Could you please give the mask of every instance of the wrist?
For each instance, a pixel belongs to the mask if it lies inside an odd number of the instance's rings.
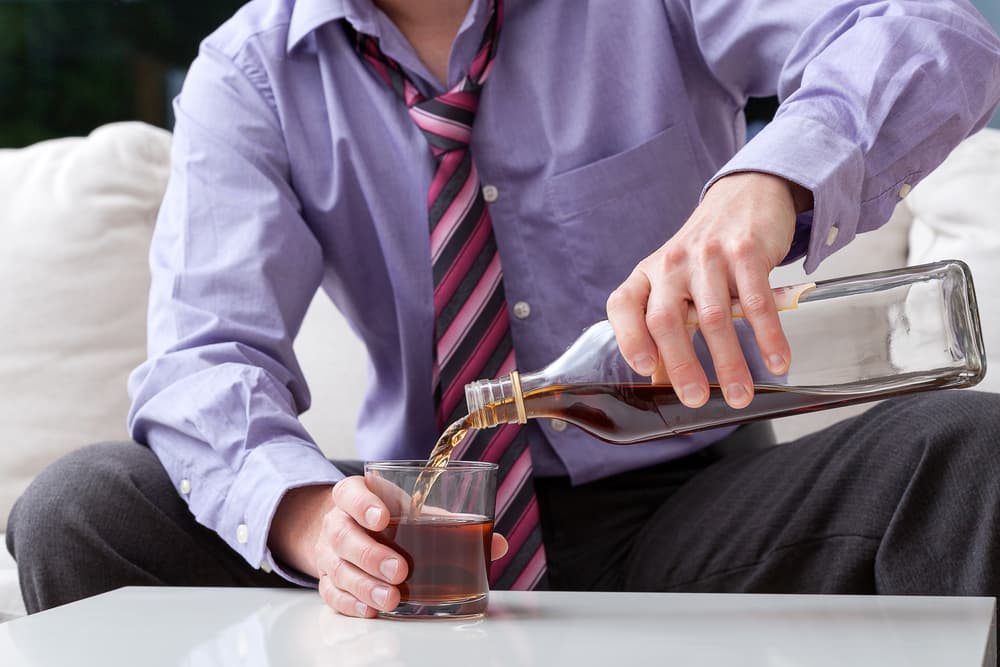
[[[325,515],[334,508],[332,485],[315,485],[292,489],[285,493],[278,505],[272,520],[268,536],[268,546],[273,556],[278,560],[305,574],[316,578],[318,574],[315,562],[315,546],[320,533]]]
[[[796,214],[800,214],[813,209],[814,205],[813,193],[808,189],[792,181],[783,179],[787,185],[795,208]]]

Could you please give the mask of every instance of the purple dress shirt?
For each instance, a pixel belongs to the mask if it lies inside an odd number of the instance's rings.
[[[903,184],[916,184],[970,131],[986,123],[1000,95],[1000,40],[965,0],[628,0],[507,0],[501,45],[476,120],[471,148],[484,184],[496,189],[491,209],[509,303],[528,302],[531,315],[510,320],[519,368],[536,370],[556,358],[589,324],[604,318],[605,299],[639,261],[666,241],[693,211],[704,188],[725,173],[752,170],[779,174],[813,191],[816,209],[800,218],[792,256],[806,255],[806,269],[889,218]],[[443,90],[396,28],[369,0],[254,0],[204,42],[177,101],[171,177],[153,239],[148,360],[130,376],[131,435],[153,448],[199,521],[214,530],[255,567],[275,567],[266,545],[271,518],[285,491],[341,479],[296,418],[311,402],[291,345],[314,293],[322,286],[368,347],[371,383],[358,421],[357,438],[363,458],[425,458],[437,435],[432,392],[433,307],[426,199],[435,164],[425,140],[393,92],[356,56],[338,21],[380,38],[382,46],[430,96]],[[573,428],[560,432],[536,423],[532,454],[537,475],[568,475],[577,483],[688,454],[728,433],[728,429],[627,447],[610,447]],[[475,0],[459,31],[449,62],[449,86],[461,78],[482,36],[488,3]],[[776,119],[746,145],[742,108],[748,96],[773,95],[783,100]]]

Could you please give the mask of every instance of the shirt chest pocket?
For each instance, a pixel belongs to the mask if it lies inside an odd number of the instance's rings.
[[[632,148],[550,177],[545,184],[548,220],[566,255],[567,264],[583,293],[578,295],[586,312],[584,318],[603,319],[606,298],[628,275],[638,262],[658,248],[683,224],[697,203],[704,178],[695,164],[683,126],[673,125]]]

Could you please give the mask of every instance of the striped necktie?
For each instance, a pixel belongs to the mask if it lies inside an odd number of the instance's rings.
[[[435,368],[434,387],[439,431],[465,414],[464,386],[473,380],[506,374],[516,369],[498,251],[481,185],[469,147],[480,92],[490,72],[497,46],[503,11],[502,0],[495,0],[481,45],[464,79],[450,90],[427,100],[407,77],[399,64],[382,53],[376,38],[356,32],[344,21],[344,26],[360,54],[405,103],[411,117],[427,141],[438,165],[428,195],[435,315]],[[454,457],[499,463],[495,530],[508,538],[510,549],[507,556],[491,564],[490,583],[494,589],[530,590],[546,587],[545,556],[532,480],[527,429],[515,424],[470,434],[456,449]]]

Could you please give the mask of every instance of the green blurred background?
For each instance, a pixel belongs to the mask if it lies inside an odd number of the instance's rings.
[[[116,120],[141,120],[166,128],[172,127],[170,101],[179,90],[188,65],[195,56],[199,42],[245,3],[241,0],[0,0],[0,148],[21,147],[47,138],[87,134],[97,126]],[[751,133],[762,126],[774,111],[775,99],[753,100],[747,110]],[[1000,0],[974,0],[995,26],[1000,26]],[[1000,128],[1000,113],[992,123]]]
[[[176,94],[200,41],[245,3],[241,0],[0,0],[0,147],[20,147],[46,138],[87,134],[97,126],[116,120],[141,120],[163,127],[171,127],[170,99]]]

